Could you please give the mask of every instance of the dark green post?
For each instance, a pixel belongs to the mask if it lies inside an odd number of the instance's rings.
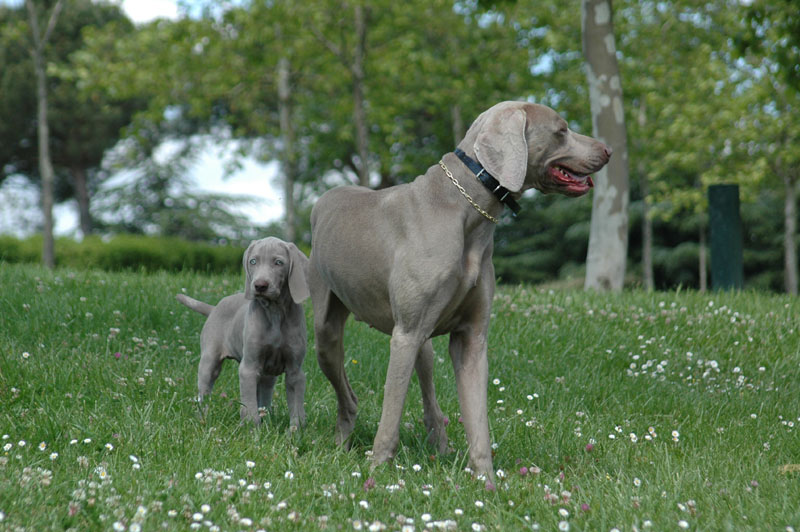
[[[739,189],[738,185],[712,185],[708,189],[709,207],[710,239],[711,263],[711,284],[713,290],[741,289],[743,285],[743,256],[742,229],[740,211]]]

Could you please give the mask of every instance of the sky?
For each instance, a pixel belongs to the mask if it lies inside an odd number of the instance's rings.
[[[232,149],[225,145],[205,152],[188,171],[200,191],[252,196],[256,201],[239,211],[259,225],[281,218],[284,210],[282,196],[277,181],[277,166],[274,162],[263,164],[251,158],[244,160],[239,171],[225,177],[224,163],[230,156]],[[29,236],[32,226],[42,217],[38,211],[38,195],[35,188],[21,179],[7,179],[0,187],[0,234],[9,233],[20,237]],[[178,14],[177,0],[123,0],[120,4],[125,13],[136,23],[143,23],[156,18],[176,18]],[[54,207],[55,231],[57,235],[79,236],[77,208],[74,202],[67,202]],[[18,5],[22,0],[0,0],[5,5]]]

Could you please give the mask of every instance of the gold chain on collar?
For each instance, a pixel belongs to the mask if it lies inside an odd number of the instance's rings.
[[[442,160],[440,160],[439,164],[447,176],[472,206],[482,215],[490,221],[497,224],[499,220],[491,215],[477,204],[453,175],[446,166]]]

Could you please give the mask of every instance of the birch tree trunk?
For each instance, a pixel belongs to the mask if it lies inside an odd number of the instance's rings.
[[[582,40],[591,105],[594,136],[612,147],[614,154],[609,162],[597,175],[595,181],[585,284],[585,288],[606,291],[618,291],[622,289],[625,275],[628,241],[628,219],[629,185],[627,143],[626,131],[622,101],[622,94],[612,21],[612,6],[610,0],[582,0]]]
[[[43,35],[40,31],[37,12],[32,0],[26,0],[26,6],[28,13],[33,43],[30,52],[33,58],[37,89],[37,120],[39,171],[42,182],[41,203],[44,221],[42,259],[45,266],[51,269],[55,267],[55,257],[53,229],[54,225],[52,209],[53,205],[54,172],[50,155],[49,146],[50,138],[47,112],[48,102],[46,78],[45,46],[54,27],[62,6],[62,0],[58,0],[51,13],[47,27]]]
[[[366,44],[366,24],[364,8],[360,3],[354,7],[354,18],[356,34],[356,43],[353,52],[351,70],[353,81],[354,118],[356,133],[356,145],[359,158],[359,185],[369,187],[369,166],[368,129],[366,115],[364,89],[365,77],[364,67]]]
[[[798,189],[800,185],[800,181],[795,180],[788,177],[784,177],[785,196],[784,213],[784,242],[785,288],[786,292],[792,295],[798,295],[798,268],[796,238],[797,228],[797,208],[796,208]]]
[[[87,173],[85,168],[81,167],[74,167],[71,171],[75,193],[78,204],[79,218],[81,233],[85,237],[91,234],[92,230],[92,222],[90,212],[90,196],[88,190]]]
[[[460,105],[456,103],[451,106],[451,112],[452,126],[454,141],[454,146],[457,146],[465,136],[465,126]]]
[[[291,106],[290,65],[289,60],[283,56],[278,63],[278,88],[279,114],[281,134],[283,140],[282,161],[284,180],[284,197],[286,232],[285,236],[287,241],[292,242],[296,241],[296,210],[294,196],[294,188],[297,179],[294,132],[291,120]]]

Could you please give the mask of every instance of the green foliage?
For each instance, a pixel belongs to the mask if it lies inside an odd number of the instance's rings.
[[[178,238],[160,237],[150,237],[121,234],[106,240],[99,237],[89,237],[80,242],[66,238],[56,239],[56,265],[76,269],[99,269],[109,271],[192,271],[212,273],[235,273],[241,269],[241,258],[245,248],[239,246],[202,244],[189,242]],[[8,236],[0,236],[0,260],[10,263],[41,263],[41,236],[21,240]]]
[[[400,530],[409,517],[417,530],[450,520],[457,530],[558,530],[562,520],[574,531],[612,530],[783,530],[800,527],[797,462],[800,398],[796,392],[800,363],[797,298],[750,293],[700,294],[695,292],[599,294],[514,287],[498,291],[489,338],[489,419],[499,486],[489,492],[465,470],[467,450],[453,374],[443,339],[436,340],[435,381],[439,403],[451,422],[446,428],[454,453],[438,457],[426,443],[419,386],[411,379],[395,461],[371,471],[368,457],[380,415],[389,339],[357,321],[348,323],[346,369],[360,404],[352,451],[346,452],[333,445],[337,398],[310,351],[305,359],[307,428],[290,434],[283,378],[278,380],[272,410],[258,430],[240,424],[236,363],[226,361],[204,416],[195,403],[199,337],[204,318],[173,300],[180,291],[211,303],[240,289],[240,277],[232,275],[109,273],[81,268],[50,271],[34,266],[2,263],[0,300],[0,530],[107,530],[117,528],[188,530],[195,521],[226,530],[351,530],[355,527]]]

